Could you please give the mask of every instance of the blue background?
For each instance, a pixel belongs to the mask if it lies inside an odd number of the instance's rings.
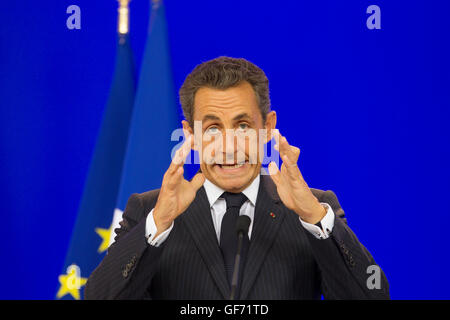
[[[272,105],[278,114],[278,126],[289,142],[302,150],[299,163],[306,181],[312,187],[334,190],[347,214],[349,225],[383,268],[390,282],[392,299],[449,299],[448,252],[447,227],[450,223],[448,201],[450,190],[450,125],[450,59],[448,14],[450,6],[448,1],[212,1],[167,1],[166,8],[174,80],[176,89],[196,64],[220,55],[245,57],[264,69],[270,81]],[[54,299],[58,287],[57,277],[61,272],[112,78],[116,43],[117,2],[113,0],[27,1],[4,2],[0,11],[0,259],[0,299]],[[132,0],[131,5],[131,39],[138,71],[144,49],[150,7],[148,0]],[[71,3],[81,7],[81,30],[68,30],[66,9]],[[371,3],[381,7],[381,30],[368,30],[366,9]]]

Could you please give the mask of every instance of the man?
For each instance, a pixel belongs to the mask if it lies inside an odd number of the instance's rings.
[[[320,299],[321,294],[326,299],[389,299],[388,282],[369,253],[346,224],[341,207],[333,192],[309,189],[297,165],[300,150],[289,143],[276,128],[276,112],[270,110],[268,81],[263,71],[245,59],[220,57],[199,65],[189,74],[180,90],[180,100],[186,120],[181,123],[187,139],[177,152],[163,178],[161,189],[131,195],[114,242],[102,262],[90,276],[85,289],[86,299],[230,299],[238,241],[235,224],[240,214],[249,216],[251,223],[242,241],[242,255],[235,297],[241,299]],[[280,170],[274,161],[269,164],[270,175],[261,174],[261,146],[273,137],[283,162]],[[190,182],[183,178],[184,160],[192,148],[201,154],[200,170]],[[369,286],[367,268],[372,264],[378,269],[379,282]],[[250,150],[256,146],[257,156]],[[249,132],[264,133],[251,136]]]

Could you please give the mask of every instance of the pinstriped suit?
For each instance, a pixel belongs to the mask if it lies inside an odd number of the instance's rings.
[[[311,190],[318,200],[330,204],[336,215],[332,236],[324,240],[317,239],[303,228],[297,214],[285,207],[278,196],[275,186],[270,177],[262,175],[256,203],[253,231],[243,276],[240,299],[319,299],[322,293],[326,299],[389,299],[388,281],[381,271],[381,289],[368,289],[366,283],[368,276],[366,270],[369,265],[375,264],[373,258],[348,227],[342,210],[333,191]],[[205,190],[201,187],[189,208],[175,220],[174,226],[165,242],[159,247],[150,246],[145,237],[145,221],[147,215],[155,205],[159,190],[131,195],[117,233],[116,240],[101,263],[88,279],[85,290],[85,299],[228,299],[230,292],[222,256],[212,222],[210,209]]]

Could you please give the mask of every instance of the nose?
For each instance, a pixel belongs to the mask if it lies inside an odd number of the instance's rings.
[[[230,164],[231,164],[235,162],[235,157],[237,150],[237,145],[236,140],[237,142],[236,136],[234,130],[227,129],[223,138],[224,152],[225,159],[225,163]]]

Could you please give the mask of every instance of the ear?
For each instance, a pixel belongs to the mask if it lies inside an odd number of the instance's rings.
[[[264,126],[267,131],[266,138],[264,142],[265,143],[269,142],[272,138],[272,131],[276,128],[277,116],[275,111],[272,111],[268,113],[267,112],[265,124]]]
[[[183,131],[186,131],[190,133],[191,134],[193,134],[193,131],[189,124],[186,120],[182,120],[182,123]]]
[[[187,134],[186,133],[190,134],[194,139],[195,138],[193,133],[193,129],[191,128],[189,124],[186,120],[182,120],[182,124],[183,130],[185,136],[185,138]],[[198,150],[195,147],[195,142],[193,138],[193,140],[191,145],[191,149]]]

